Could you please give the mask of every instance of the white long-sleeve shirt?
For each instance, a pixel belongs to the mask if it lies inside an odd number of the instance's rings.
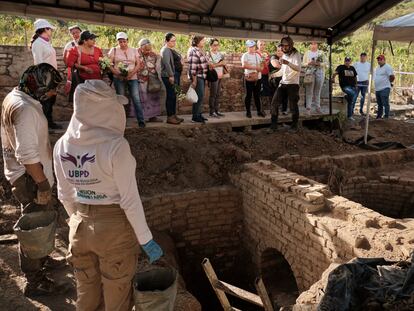
[[[100,80],[88,80],[76,89],[74,101],[74,112],[67,131],[56,143],[54,149],[54,164],[57,181],[58,198],[62,201],[69,214],[73,213],[74,203],[80,203],[94,205],[102,205],[119,204],[124,211],[141,245],[145,244],[153,238],[146,221],[143,207],[138,190],[135,173],[136,162],[130,150],[129,144],[123,136],[126,120],[122,105],[118,103],[119,96],[104,82]]]
[[[32,53],[34,60],[34,65],[36,65],[42,63],[47,63],[51,65],[56,69],[57,69],[57,65],[56,52],[49,41],[47,41],[41,37],[39,37],[33,42],[32,47]]]
[[[2,107],[1,135],[4,164],[4,173],[7,180],[12,184],[21,176],[26,172],[24,165],[39,163],[43,165],[43,170],[48,180],[50,185],[54,185],[54,180],[52,166],[52,151],[48,134],[48,124],[43,112],[41,103],[16,88],[7,95],[3,102]]]

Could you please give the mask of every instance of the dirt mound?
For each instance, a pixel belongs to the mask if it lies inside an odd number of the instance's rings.
[[[346,152],[354,152],[356,148],[330,136],[317,131],[303,130],[295,134],[280,132],[273,134],[266,134],[265,130],[258,130],[246,133],[240,132],[230,132],[224,128],[199,127],[191,129],[162,129],[139,131],[131,129],[126,132],[126,137],[130,143],[132,152],[137,159],[137,176],[141,193],[145,195],[150,195],[162,192],[181,191],[190,188],[204,188],[226,183],[228,179],[228,173],[234,171],[243,163],[260,159],[274,159],[287,153],[314,156],[325,154],[336,154]]]

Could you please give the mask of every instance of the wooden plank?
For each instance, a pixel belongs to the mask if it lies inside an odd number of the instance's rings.
[[[239,298],[246,301],[261,307],[263,307],[263,304],[261,298],[257,295],[250,292],[237,287],[222,281],[218,280],[216,284],[216,288],[225,292],[226,293]]]
[[[258,293],[264,306],[265,311],[274,311],[273,305],[268,295],[267,291],[263,282],[262,278],[256,278],[255,282],[255,286]]]
[[[232,311],[234,310],[241,311],[231,307],[230,302],[229,302],[225,293],[221,290],[220,290],[215,286],[219,281],[215,272],[208,258],[206,258],[202,261],[202,265],[205,272],[222,306],[224,311]]]

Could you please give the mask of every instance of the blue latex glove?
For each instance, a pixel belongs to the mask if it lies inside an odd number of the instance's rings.
[[[154,240],[150,240],[149,242],[143,245],[141,245],[142,248],[149,258],[149,260],[150,264],[151,264],[159,259],[163,256],[163,252],[161,248]]]

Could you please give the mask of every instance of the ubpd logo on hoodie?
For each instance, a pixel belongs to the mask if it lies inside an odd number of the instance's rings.
[[[67,155],[60,155],[61,161],[64,162],[70,162],[74,165],[76,169],[70,170],[68,172],[69,177],[74,178],[86,178],[90,175],[89,171],[83,169],[84,164],[88,162],[91,163],[95,163],[95,155],[93,155],[89,156],[89,152],[83,155],[78,155],[74,156],[68,153],[65,154]]]

